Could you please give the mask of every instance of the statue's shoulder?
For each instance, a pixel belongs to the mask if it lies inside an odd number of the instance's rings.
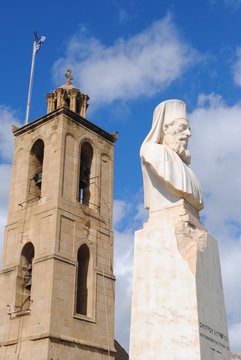
[[[140,152],[140,156],[145,158],[148,157],[148,158],[155,155],[155,154],[159,154],[159,157],[161,153],[165,151],[165,147],[161,144],[152,143],[148,142],[150,143],[144,143],[141,148]]]

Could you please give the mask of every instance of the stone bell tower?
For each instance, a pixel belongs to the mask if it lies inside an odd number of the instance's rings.
[[[83,359],[107,360],[115,358],[114,341],[114,290],[112,212],[113,162],[115,135],[110,134],[85,119],[88,96],[81,93],[72,83],[71,70],[66,73],[67,83],[47,95],[47,115],[13,131],[15,144],[8,216],[5,234],[0,282],[0,360],[24,359],[53,360],[67,359],[72,360]]]

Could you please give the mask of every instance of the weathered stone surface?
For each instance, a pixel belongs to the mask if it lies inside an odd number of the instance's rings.
[[[240,360],[241,359],[241,355],[237,354],[231,353],[231,359],[234,360]]]

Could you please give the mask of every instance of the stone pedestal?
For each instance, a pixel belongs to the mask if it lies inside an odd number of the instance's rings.
[[[198,212],[185,201],[181,200],[173,206],[151,213],[148,221],[142,230],[136,232],[135,239],[134,271],[130,344],[130,360],[152,360],[157,359],[174,360],[230,360],[229,344],[223,292],[218,250],[217,242],[204,228],[200,222]]]

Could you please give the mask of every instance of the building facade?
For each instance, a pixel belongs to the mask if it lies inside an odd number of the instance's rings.
[[[15,145],[7,224],[5,234],[0,277],[0,359],[28,359],[35,360],[85,359],[106,360],[115,358],[114,339],[114,293],[112,216],[113,198],[113,163],[115,135],[108,133],[85,119],[88,102],[88,96],[81,93],[71,82],[71,78],[67,76],[67,83],[47,95],[47,115],[40,118],[20,128],[14,128]]]

